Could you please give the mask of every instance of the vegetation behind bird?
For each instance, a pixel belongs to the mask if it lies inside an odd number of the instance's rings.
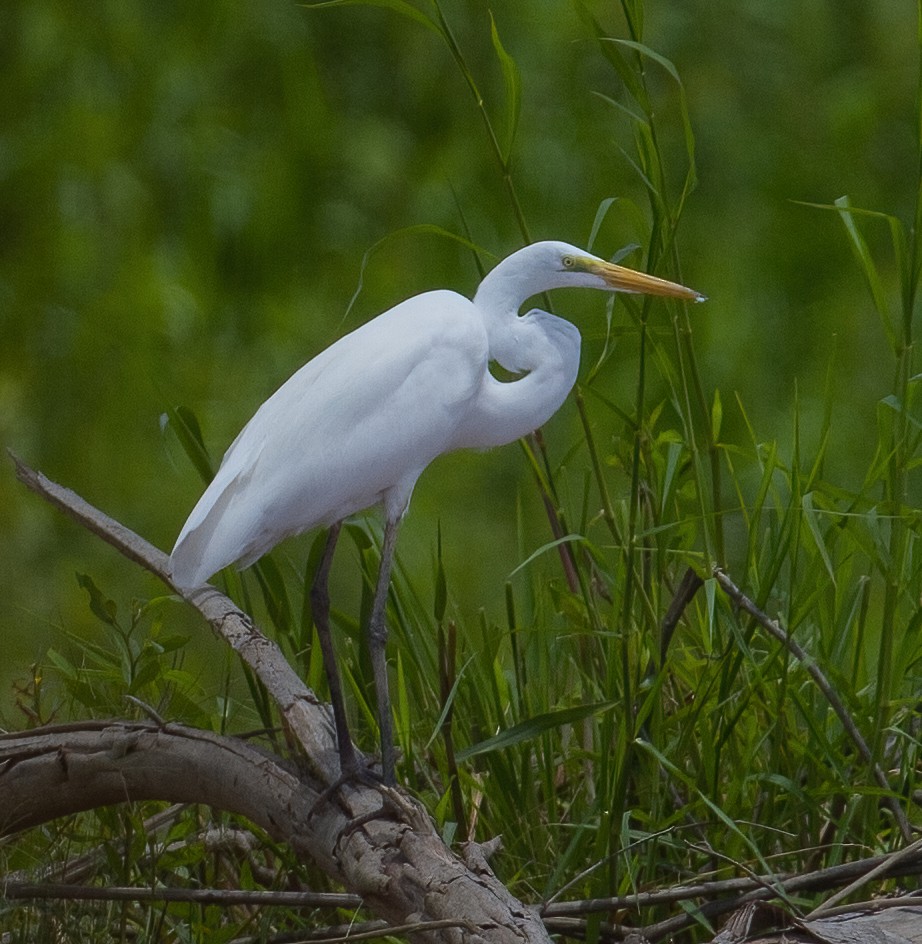
[[[662,655],[661,622],[687,565],[706,577],[715,560],[823,666],[913,822],[919,653],[918,442],[913,343],[918,264],[915,24],[892,6],[869,4],[845,18],[832,3],[767,23],[765,13],[706,4],[681,9],[625,2],[616,23],[607,9],[531,21],[496,14],[496,30],[446,7],[452,37],[377,8],[316,11],[275,7],[215,23],[212,12],[168,9],[142,28],[122,6],[92,22],[55,3],[13,10],[11,140],[23,142],[3,196],[12,239],[3,244],[5,440],[165,545],[198,489],[183,454],[153,421],[177,401],[215,404],[206,442],[226,443],[256,402],[314,350],[410,289],[478,281],[464,244],[398,230],[423,219],[490,247],[518,244],[522,222],[542,237],[571,221],[574,240],[609,247],[643,245],[643,268],[684,277],[711,294],[707,324],[619,303],[606,329],[589,336],[577,394],[543,438],[501,458],[458,457],[417,496],[391,596],[396,717],[404,777],[418,787],[448,833],[506,837],[496,868],[524,895],[595,898],[701,874],[737,875],[736,862],[761,874],[836,862],[855,849],[890,849],[903,841],[873,775],[807,670],[706,580]],[[176,645],[179,635],[202,635],[163,598],[132,606],[147,587],[5,484],[3,508],[17,553],[3,560],[22,690],[12,698],[39,718],[124,712],[125,689],[163,712],[237,730],[273,722],[258,690],[222,659],[217,682]],[[234,588],[274,628],[313,686],[324,688],[295,553],[267,562],[257,583]],[[360,743],[371,747],[375,728],[354,614],[369,604],[378,540],[373,520],[345,529],[365,584],[363,604],[333,612]],[[346,316],[318,326],[310,312],[347,310],[360,255],[386,231],[394,233],[363,268],[364,286]],[[94,813],[91,833],[139,830],[143,810]],[[49,856],[39,834],[7,853],[11,867]],[[202,63],[186,38],[216,32],[227,43]],[[433,260],[431,271],[408,265],[406,247]],[[60,573],[53,619],[42,602]],[[874,217],[835,198],[846,191],[855,205],[894,214]],[[93,581],[67,585],[74,561]]]

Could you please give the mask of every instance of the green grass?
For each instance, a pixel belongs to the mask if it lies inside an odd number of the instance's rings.
[[[918,824],[914,793],[919,758],[918,698],[922,685],[922,550],[919,545],[918,474],[922,436],[914,346],[922,206],[917,187],[912,226],[891,215],[854,208],[844,199],[822,208],[830,240],[846,239],[865,282],[892,358],[890,389],[878,402],[876,430],[855,462],[867,469],[860,481],[836,480],[828,457],[844,427],[835,353],[830,354],[820,421],[807,434],[797,393],[785,429],[757,428],[745,393],[713,389],[698,362],[694,317],[684,306],[627,297],[612,301],[605,338],[594,338],[574,399],[572,434],[558,441],[537,436],[521,444],[534,492],[520,497],[547,509],[546,544],[534,545],[521,514],[519,563],[505,579],[505,617],[499,621],[459,598],[438,546],[429,571],[396,567],[388,614],[400,780],[421,795],[449,839],[504,837],[494,868],[524,900],[603,899],[692,880],[818,868],[906,844],[890,804]],[[643,249],[630,252],[627,263],[681,280],[680,221],[696,186],[694,122],[675,66],[644,44],[643,3],[622,1],[627,36],[612,36],[587,13],[586,26],[624,94],[606,103],[630,120],[634,142],[617,144],[642,183],[647,204],[618,208],[638,221]],[[227,696],[214,711],[182,664],[164,600],[138,605],[125,628],[100,590],[88,580],[91,606],[108,635],[78,659],[58,651],[46,669],[71,697],[62,714],[130,714],[121,698],[127,692],[173,717],[229,729],[273,725],[273,708],[251,678],[247,703],[235,665],[225,669]],[[476,104],[469,133],[484,135],[507,201],[503,211],[528,240],[528,206],[519,198],[513,158],[523,90],[515,63],[492,20],[490,42],[502,77],[503,101],[486,101],[463,47],[436,3],[377,3],[410,18],[448,48]],[[321,547],[315,542],[303,572],[295,573],[279,556],[229,583],[236,596],[279,636],[294,664],[315,690],[326,689],[305,591]],[[377,565],[378,524],[369,517],[346,527],[343,544],[364,590],[359,607],[333,613],[357,739],[370,751],[376,742],[371,674],[361,642]],[[3,853],[10,868],[143,829],[141,809],[125,814],[99,813],[25,837]],[[871,750],[869,765],[805,663],[726,597],[712,575],[720,564],[756,605],[777,621],[822,672]],[[144,940],[164,940],[186,921],[192,941],[215,916],[168,909],[140,930]],[[704,580],[669,640],[663,640],[663,619],[689,567]],[[203,477],[209,468],[194,420],[177,410],[170,424]],[[129,854],[100,872],[100,881],[142,884],[152,876]],[[157,876],[215,882],[204,855],[192,862],[163,861]],[[20,940],[43,940],[44,918],[5,904],[21,923]],[[628,399],[613,398],[611,376],[626,365],[636,381]],[[635,926],[661,921],[677,911],[662,905],[622,918]],[[661,128],[662,96],[678,103],[677,127]],[[39,683],[33,679],[22,697],[44,718]],[[585,934],[596,940],[609,916],[588,913]],[[478,244],[461,204],[457,239]],[[194,836],[198,814],[190,812],[173,830]],[[787,907],[809,911],[815,898],[788,896]],[[591,243],[613,203],[599,204]],[[301,873],[284,850],[272,850],[288,870]],[[889,237],[889,257],[880,256],[879,228]],[[886,771],[887,792],[878,784],[873,767]],[[664,136],[683,142],[666,156]],[[462,535],[476,555],[478,534]],[[919,167],[905,174],[922,186]]]

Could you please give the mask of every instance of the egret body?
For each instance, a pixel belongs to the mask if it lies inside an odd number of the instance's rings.
[[[384,508],[385,528],[380,571],[368,630],[377,693],[384,779],[393,783],[394,761],[384,648],[386,637],[384,613],[397,530],[419,475],[437,455],[461,448],[489,448],[514,441],[544,424],[558,409],[577,380],[581,336],[573,324],[539,309],[518,314],[526,299],[554,288],[579,287],[650,294],[701,302],[704,296],[683,286],[615,265],[562,242],[540,242],[521,249],[500,262],[483,280],[472,300],[443,289],[409,298],[343,337],[303,366],[262,404],[228,449],[218,471],[187,519],[171,554],[172,578],[178,588],[191,591],[228,564],[246,568],[286,537],[320,526],[332,526],[313,590],[314,613],[330,686],[343,773],[356,772],[357,763],[346,725],[340,684],[329,636],[329,599],[325,585],[340,524],[346,516],[379,503]],[[518,377],[510,382],[499,382],[488,370],[492,360]]]

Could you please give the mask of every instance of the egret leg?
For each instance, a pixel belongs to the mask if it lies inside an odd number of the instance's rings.
[[[359,769],[356,753],[348,728],[342,686],[330,630],[330,602],[328,579],[334,553],[342,522],[336,522],[329,530],[325,547],[310,592],[313,619],[316,627],[329,688],[340,760],[341,776],[355,775]]]
[[[385,614],[399,521],[386,520],[380,566],[368,630],[369,649],[375,684],[382,756],[382,770],[384,784],[395,785],[395,751],[385,649],[388,633]]]

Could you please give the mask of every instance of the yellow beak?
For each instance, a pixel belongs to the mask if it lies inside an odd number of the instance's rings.
[[[601,278],[615,290],[620,291],[683,299],[698,302],[705,301],[707,297],[698,292],[677,283],[611,263],[594,260],[586,260],[586,269]]]

